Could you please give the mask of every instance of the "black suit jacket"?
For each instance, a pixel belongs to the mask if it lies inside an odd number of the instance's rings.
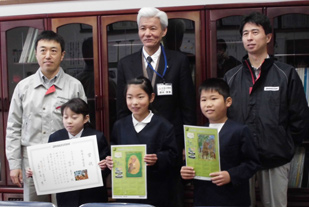
[[[196,101],[195,90],[192,79],[191,71],[190,71],[188,58],[181,52],[169,50],[165,50],[167,61],[167,70],[163,80],[160,76],[156,76],[154,88],[155,93],[157,94],[157,89],[156,87],[157,83],[172,83],[173,91],[173,95],[163,96],[156,96],[152,106],[156,112],[171,122],[174,126],[176,134],[177,143],[181,151],[184,145],[183,136],[183,124],[196,124]],[[126,103],[125,95],[124,93],[126,85],[129,80],[143,75],[142,56],[142,48],[140,51],[125,57],[119,61],[118,65],[117,84],[117,113],[118,119],[123,117],[131,113],[128,109]],[[164,71],[164,65],[165,65],[163,53],[161,53],[158,70],[158,73],[162,75]]]
[[[80,190],[61,193],[57,193],[56,195],[58,207],[79,207],[81,204],[93,202],[107,202],[107,192],[105,186],[99,187]],[[100,160],[105,159],[110,153],[109,147],[105,137],[102,132],[93,129],[86,126],[83,131],[81,137],[93,135],[96,135],[99,153]],[[49,142],[54,142],[69,139],[68,133],[65,129],[61,129],[50,135]],[[101,175],[105,177],[109,172],[108,170],[104,170],[103,174]]]
[[[249,184],[249,180],[260,168],[260,162],[258,156],[256,147],[254,143],[253,138],[247,126],[228,119],[223,126],[219,134],[220,156],[221,171],[228,171],[232,182],[222,186],[217,186],[210,181],[194,180],[194,202],[195,206],[250,206]]]

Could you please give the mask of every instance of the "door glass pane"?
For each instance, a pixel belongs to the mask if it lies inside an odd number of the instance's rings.
[[[93,47],[93,39],[92,26],[86,24],[76,23],[68,24],[57,28],[57,32],[64,38],[65,44],[65,49],[66,53],[61,65],[65,72],[76,78],[81,81],[85,91],[87,98],[90,111],[90,121],[94,128],[96,125],[95,120],[95,95],[94,70]]]
[[[274,18],[274,54],[277,59],[281,61],[291,65],[295,67],[303,83],[305,90],[307,101],[309,101],[309,78],[308,74],[309,60],[309,15],[303,14],[287,14]]]
[[[216,24],[217,26],[217,52],[216,50],[217,56],[217,77],[223,77],[226,72],[232,68],[240,64],[243,57],[246,53],[242,43],[241,36],[239,32],[239,28],[241,20],[242,20],[242,16],[230,16],[217,20]]]
[[[193,82],[195,83],[195,49],[195,25],[194,21],[186,19],[176,18],[178,19],[169,19],[168,22],[168,30],[166,35],[163,40],[164,45],[167,49],[179,51],[183,53],[188,57],[190,64],[190,68],[192,76]]]
[[[3,155],[1,153],[0,166],[0,182],[2,179],[2,167],[1,169],[2,157]]]
[[[277,59],[288,64],[292,65],[297,68],[305,67],[309,67],[309,15],[303,14],[287,14],[274,18],[274,54]]]
[[[34,49],[34,45],[36,37],[39,31],[37,29],[30,27],[19,27],[6,31],[7,58],[8,78],[8,82],[9,98],[11,99],[14,89],[19,81],[35,73],[39,67],[36,60]]]
[[[113,125],[116,120],[116,96],[117,74],[117,64],[120,59],[128,55],[136,52],[140,50],[142,46],[141,42],[138,35],[138,27],[136,21],[122,21],[111,24],[107,26],[108,50],[108,57],[109,79],[109,110],[110,130],[112,130]]]

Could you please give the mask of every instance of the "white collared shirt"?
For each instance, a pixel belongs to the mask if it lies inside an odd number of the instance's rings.
[[[75,135],[75,136],[71,134],[68,132],[69,139],[80,138],[84,129],[84,127],[80,132]]]
[[[151,56],[150,56],[152,59],[151,66],[152,66],[154,70],[156,70],[159,57],[160,57],[161,51],[161,47],[159,47],[159,49]],[[143,49],[144,63],[147,68],[147,58],[149,55],[145,50],[143,46]]]
[[[133,113],[132,116],[133,125],[137,133],[138,133],[149,123],[150,123],[153,116],[154,115],[150,109],[149,113],[150,112],[146,118],[140,122],[134,118]]]
[[[218,130],[218,134],[220,132],[222,128],[225,123],[210,123],[209,126],[211,128],[217,128]]]

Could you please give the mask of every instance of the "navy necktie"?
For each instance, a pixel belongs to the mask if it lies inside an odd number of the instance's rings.
[[[147,68],[146,68],[149,80],[152,81],[153,74],[153,70],[150,66],[152,61],[152,59],[149,55],[146,60],[147,62]]]

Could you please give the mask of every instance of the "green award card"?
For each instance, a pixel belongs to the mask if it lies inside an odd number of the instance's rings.
[[[208,175],[211,173],[220,171],[220,161],[219,140],[218,131],[216,128],[202,127],[196,126],[184,125],[185,150],[186,165],[194,168],[196,174],[195,179],[205,180],[209,180],[212,178]]]
[[[112,198],[117,199],[117,198],[128,199],[147,199],[146,163],[144,161],[144,157],[146,154],[146,145],[111,145],[111,155],[113,160],[112,179]]]

